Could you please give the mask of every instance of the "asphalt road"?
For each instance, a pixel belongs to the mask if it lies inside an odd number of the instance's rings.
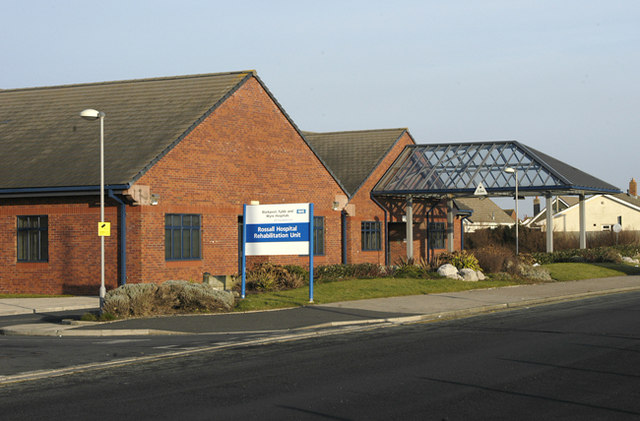
[[[640,415],[640,293],[628,293],[453,321],[388,328],[261,346],[248,346],[113,368],[9,385],[0,388],[0,407],[3,420],[73,419],[234,419],[401,420],[536,419],[638,419]]]

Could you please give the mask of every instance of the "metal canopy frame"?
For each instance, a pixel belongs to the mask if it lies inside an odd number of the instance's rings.
[[[434,196],[439,197],[450,196],[472,196],[479,184],[483,185],[489,196],[503,196],[512,194],[515,187],[514,178],[503,171],[508,167],[514,168],[518,173],[519,192],[523,195],[562,194],[619,193],[620,189],[551,157],[515,141],[501,141],[407,146],[374,188],[372,193],[376,196]]]
[[[473,196],[481,184],[488,196],[507,196],[516,194],[524,196],[544,195],[547,202],[547,252],[553,251],[553,217],[550,204],[552,195],[578,195],[580,204],[580,248],[586,248],[586,236],[584,202],[585,194],[620,193],[618,188],[546,154],[515,141],[501,141],[422,145],[410,145],[406,147],[372,190],[372,197],[392,199],[405,199],[407,212],[407,238],[413,238],[413,222],[410,218],[414,198],[438,200],[447,199],[447,224],[449,251],[453,242],[452,198]],[[407,257],[412,258],[414,253],[407,240]],[[504,171],[507,167],[513,169],[517,176],[513,177]]]

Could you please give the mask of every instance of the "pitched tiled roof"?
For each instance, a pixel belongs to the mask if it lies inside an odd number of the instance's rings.
[[[314,150],[326,164],[345,189],[349,197],[353,195],[400,138],[408,130],[403,128],[392,129],[318,133],[310,132],[303,132],[304,136]]]
[[[471,216],[466,219],[473,223],[484,223],[507,224],[514,224],[514,219],[510,216],[494,202],[488,198],[456,198],[455,201],[460,209],[466,209],[474,211]]]
[[[633,206],[640,208],[640,198],[637,196],[633,196],[627,193],[619,193],[621,194],[610,195],[616,198]]]
[[[252,71],[135,80],[24,89],[0,90],[0,153],[3,163],[0,167],[0,190],[82,186],[95,186],[99,184],[99,123],[82,119],[79,114],[83,109],[92,108],[105,113],[105,185],[123,185],[136,180],[145,170],[174,146],[194,127],[252,75]]]
[[[579,197],[575,196],[561,196],[554,198],[551,202],[553,214],[560,212],[579,203]],[[526,222],[526,225],[529,226],[536,225],[542,221],[546,221],[546,206],[536,215]]]

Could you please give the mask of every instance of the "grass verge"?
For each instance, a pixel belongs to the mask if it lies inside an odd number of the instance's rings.
[[[322,304],[343,301],[400,296],[464,291],[474,289],[498,287],[519,284],[517,280],[488,280],[476,282],[467,282],[442,278],[435,279],[391,278],[378,278],[374,279],[358,279],[314,284],[314,304]],[[291,290],[253,294],[247,294],[245,299],[239,301],[234,311],[250,311],[302,306],[309,303],[309,291],[308,287]]]
[[[608,263],[553,263],[544,265],[541,267],[548,269],[552,278],[558,281],[568,281],[586,279],[610,277],[615,276],[640,275],[640,268],[624,264]]]

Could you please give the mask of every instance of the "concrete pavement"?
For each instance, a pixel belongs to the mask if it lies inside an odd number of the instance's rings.
[[[0,317],[14,315],[40,313],[48,313],[99,308],[99,297],[83,297],[80,296],[76,297],[33,298],[0,298]]]
[[[0,328],[0,333],[7,335],[83,336],[116,336],[162,334],[213,334],[247,332],[275,332],[296,331],[348,325],[357,325],[383,323],[406,323],[450,319],[484,313],[624,292],[640,291],[640,276],[623,276],[566,282],[559,282],[475,290],[461,292],[350,301],[279,310],[243,313],[173,316],[123,320],[105,323],[71,322],[66,324],[56,323],[33,323]],[[34,313],[41,314],[71,310],[86,311],[98,308],[98,297],[71,297],[64,298],[0,299],[0,317],[15,314]]]

